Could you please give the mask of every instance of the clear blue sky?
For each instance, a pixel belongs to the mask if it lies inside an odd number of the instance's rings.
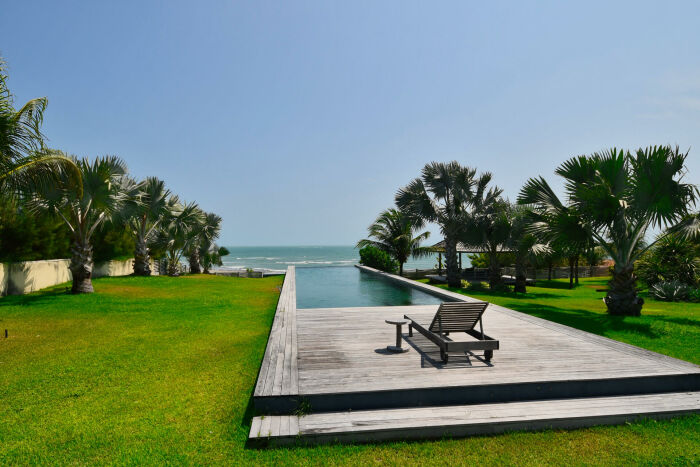
[[[38,95],[50,98],[44,128],[52,146],[82,156],[116,154],[126,160],[134,177],[155,175],[165,180],[173,191],[224,217],[223,245],[355,244],[377,213],[392,204],[395,190],[415,176],[427,160],[454,160],[494,173],[495,182],[513,199],[526,178],[542,174],[552,181],[555,166],[572,156],[613,146],[624,147],[671,143],[691,150],[688,179],[700,184],[700,6],[698,2],[489,2],[417,2],[404,1],[209,2],[3,2],[0,13],[0,51],[10,66],[10,85],[20,103]]]

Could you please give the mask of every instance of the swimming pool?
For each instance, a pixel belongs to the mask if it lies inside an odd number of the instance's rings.
[[[317,268],[296,268],[297,308],[323,308],[414,305],[438,304],[445,300],[416,289],[398,284],[372,274],[364,272],[354,267],[321,267]]]

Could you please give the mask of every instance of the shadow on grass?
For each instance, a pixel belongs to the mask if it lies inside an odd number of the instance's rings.
[[[570,289],[568,279],[566,282],[551,280],[537,280],[535,287],[542,288],[552,289],[556,289],[573,290],[580,286],[582,284],[576,285],[574,284],[573,288]]]
[[[514,309],[521,312],[598,335],[606,336],[609,331],[620,331],[633,332],[651,338],[660,338],[661,336],[652,330],[651,323],[633,322],[623,316],[615,316],[606,314],[602,314],[580,309],[563,309],[540,304],[519,303]]]
[[[48,303],[60,296],[70,296],[70,285],[62,284],[38,291],[25,295],[7,295],[0,300],[0,307],[7,306],[22,306],[40,303]]]
[[[484,294],[492,297],[496,297],[516,299],[543,299],[568,298],[567,295],[549,292],[535,292],[529,291],[526,293],[517,293],[508,290],[492,291],[487,288],[477,288],[473,289],[469,288],[462,288],[440,287],[453,292],[469,296],[479,296]]]

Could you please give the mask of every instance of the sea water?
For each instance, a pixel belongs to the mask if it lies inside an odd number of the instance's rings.
[[[359,262],[359,250],[352,246],[269,246],[265,247],[226,247],[231,253],[222,259],[224,269],[242,269],[246,268],[276,270],[286,270],[287,266],[293,265],[298,268],[319,267],[334,267],[351,266]],[[408,269],[433,269],[437,263],[437,254],[432,256],[416,259],[410,259],[403,268]]]

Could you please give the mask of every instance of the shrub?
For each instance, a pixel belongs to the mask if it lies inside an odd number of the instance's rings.
[[[690,286],[695,286],[698,282],[698,277],[700,273],[700,266],[698,262],[696,246],[691,242],[675,235],[671,235],[665,238],[643,255],[641,259],[635,264],[635,274],[651,289],[656,283],[677,281]]]
[[[367,246],[359,250],[360,260],[360,264],[387,272],[394,273],[398,270],[398,263],[392,259],[389,254],[373,246]]]
[[[700,302],[700,288],[693,288],[688,290],[688,295],[687,300],[691,302]]]
[[[652,294],[656,299],[664,301],[680,301],[688,299],[689,293],[692,289],[687,285],[679,281],[675,280],[673,281],[669,281],[659,282],[653,286],[652,286],[650,290]]]

